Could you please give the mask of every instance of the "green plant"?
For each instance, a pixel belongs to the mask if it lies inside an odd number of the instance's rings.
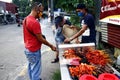
[[[61,80],[61,77],[60,70],[56,70],[53,74],[52,76],[52,80]]]
[[[97,45],[97,49],[102,50],[104,49],[104,47],[102,43],[100,43]]]
[[[79,17],[76,15],[71,15],[70,22],[71,20],[72,25],[74,25],[80,28],[81,28],[80,23],[80,17]]]

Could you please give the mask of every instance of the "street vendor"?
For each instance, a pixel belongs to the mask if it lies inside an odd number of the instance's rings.
[[[79,38],[77,37],[82,36],[82,38],[81,42],[84,43],[96,43],[96,34],[95,27],[94,18],[90,13],[89,15],[88,10],[85,5],[86,4],[78,4],[77,7],[76,11],[77,11],[79,17],[81,17],[81,19],[80,23],[82,27],[76,34],[71,37],[64,40],[64,42],[68,43],[69,42],[76,38]]]

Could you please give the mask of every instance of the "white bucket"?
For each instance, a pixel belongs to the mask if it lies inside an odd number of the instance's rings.
[[[117,58],[117,65],[120,65],[120,54]]]

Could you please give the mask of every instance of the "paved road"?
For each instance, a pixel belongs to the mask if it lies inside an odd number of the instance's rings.
[[[17,27],[17,25],[15,24],[10,24],[12,25],[8,25],[0,26],[0,80],[9,80],[10,76],[15,72],[20,69],[20,67],[24,65],[26,61],[25,57],[23,53],[24,46],[23,48],[22,32],[21,34],[22,30],[21,27]]]
[[[8,25],[0,26],[0,80],[29,80],[27,74],[27,65],[26,67],[27,61],[24,54],[24,49],[22,33],[22,27],[17,27],[17,24],[12,24]],[[54,52],[50,50],[50,48],[44,45],[42,47],[42,79],[45,80],[51,80],[51,76],[56,69],[59,69],[59,64],[51,64],[51,61],[55,56]],[[47,20],[44,20],[41,25],[42,27],[43,34],[47,37],[47,40],[53,44],[55,44],[53,35],[52,30],[49,23],[47,23]]]

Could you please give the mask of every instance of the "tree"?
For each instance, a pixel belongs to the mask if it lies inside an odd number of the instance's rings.
[[[38,2],[42,3],[43,0],[31,0],[34,2]]]
[[[14,4],[16,4],[17,5],[19,9],[18,14],[19,12],[20,16],[25,17],[27,14],[28,16],[28,14],[30,11],[30,1],[28,0],[12,0]]]
[[[96,25],[99,25],[99,21],[100,13],[101,2],[103,1],[100,0],[94,0],[95,4],[95,12],[96,12],[95,17],[96,21],[95,19],[96,22]]]
[[[55,8],[60,8],[64,11],[69,13],[70,14],[74,14],[77,12],[75,11],[76,9],[77,4],[82,3],[83,3],[89,8],[89,12],[93,14],[95,17],[95,8],[96,10],[95,5],[95,0],[55,0],[55,4],[54,2]],[[78,20],[79,17],[76,15],[72,15],[72,20],[70,20],[74,23],[72,24],[77,24],[78,26],[79,20],[78,22],[79,18]]]
[[[95,4],[94,5],[94,0],[55,0],[54,2],[55,8],[60,8],[64,10],[65,11],[69,12],[74,11],[78,3],[79,5],[79,3],[83,3],[88,7],[89,7],[90,10],[92,10]]]
[[[18,0],[12,0],[12,2],[18,6],[19,8],[20,6],[20,1]]]

